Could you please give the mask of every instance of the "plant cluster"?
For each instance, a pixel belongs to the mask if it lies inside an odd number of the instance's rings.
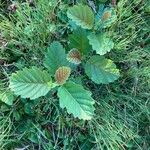
[[[78,68],[77,65],[80,65],[82,69],[84,68],[86,74],[91,80],[97,84],[107,84],[116,80],[119,76],[119,71],[116,66],[111,60],[104,57],[103,55],[110,51],[113,48],[114,44],[105,30],[108,27],[116,20],[116,15],[114,9],[110,7],[104,7],[104,5],[100,5],[99,12],[95,17],[92,10],[88,5],[79,4],[67,9],[67,15],[74,27],[73,33],[69,35],[69,48],[71,49],[66,55],[66,51],[60,42],[54,40],[47,49],[47,53],[45,54],[44,65],[48,71],[43,70],[34,66],[35,67],[29,68],[25,68],[21,71],[19,71],[10,77],[10,83],[9,87],[15,94],[24,98],[36,99],[47,94],[51,89],[55,88],[59,89],[57,95],[58,95],[61,108],[66,108],[68,112],[81,119],[87,120],[91,119],[94,113],[94,101],[91,96],[91,92],[84,89],[82,85],[78,84],[71,79],[67,80],[71,76],[71,72],[74,72]],[[91,55],[91,57],[87,56]]]
[[[150,132],[149,127],[150,119],[150,95],[149,91],[150,87],[150,71],[149,66],[150,62],[149,39],[149,1],[135,0],[121,0],[117,1],[103,0],[64,0],[60,1],[54,0],[29,0],[25,1],[21,0],[9,1],[1,0],[0,3],[0,106],[0,149],[5,150],[23,149],[31,150],[35,149],[44,150],[62,149],[75,150],[79,149],[84,150],[136,150],[147,150],[150,144],[149,142]]]

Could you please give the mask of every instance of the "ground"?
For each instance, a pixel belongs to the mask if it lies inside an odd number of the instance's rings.
[[[150,22],[149,18],[150,12],[150,3],[146,0],[121,0],[115,1],[99,0],[65,0],[61,1],[53,0],[39,0],[35,1],[29,0],[25,1],[21,0],[17,0],[13,2],[2,0],[0,2],[0,58],[0,150],[12,150],[16,149],[29,150],[51,150],[55,149],[60,150],[133,150],[149,150],[150,146],[150,54],[150,43],[149,30]],[[100,5],[112,7],[115,11],[117,18],[109,27],[104,29],[108,33],[107,36],[111,38],[114,44],[112,50],[105,55],[106,59],[111,59],[116,65],[119,70],[120,74],[118,79],[108,84],[97,84],[90,79],[83,69],[85,62],[77,67],[71,74],[70,79],[76,83],[82,83],[83,88],[90,91],[92,98],[95,102],[94,107],[94,115],[91,120],[75,118],[74,115],[68,113],[66,109],[62,109],[59,105],[59,97],[55,88],[49,92],[46,96],[32,100],[28,98],[22,98],[14,93],[10,87],[12,74],[22,70],[26,67],[36,66],[46,70],[43,64],[48,47],[55,41],[59,41],[68,53],[70,49],[68,43],[73,40],[70,37],[76,27],[74,23],[69,20],[67,16],[67,10],[77,4],[85,5],[91,8],[96,16]],[[83,49],[90,49],[86,39],[83,37]],[[75,43],[81,43],[81,36],[75,35]],[[94,50],[84,59],[89,59],[92,55],[96,55]],[[98,23],[94,30],[94,32],[98,32],[99,28]],[[109,15],[105,15],[103,19],[109,17]],[[78,63],[80,60],[78,55],[78,60],[74,61]],[[85,28],[87,26],[80,24]],[[86,33],[81,34],[86,36]],[[82,89],[81,91],[86,92]]]

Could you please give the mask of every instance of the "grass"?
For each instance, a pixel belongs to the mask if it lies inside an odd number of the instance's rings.
[[[136,0],[132,1],[126,0],[120,0],[117,4],[116,9],[118,16],[118,21],[108,30],[115,42],[115,47],[108,55],[119,67],[121,71],[121,76],[119,80],[108,85],[97,85],[92,83],[83,76],[83,81],[92,92],[93,96],[96,101],[96,109],[94,119],[90,121],[86,122],[75,119],[59,108],[59,104],[54,90],[46,97],[39,100],[32,101],[16,98],[12,106],[5,105],[2,101],[0,104],[0,149],[5,150],[21,148],[28,150],[49,150],[54,149],[65,150],[72,150],[76,149],[83,150],[139,150],[149,150],[150,144],[150,132],[149,128],[150,122],[150,71],[149,66],[150,62],[149,39],[149,33],[148,6],[146,1]],[[7,4],[1,3],[1,13],[0,18],[3,22],[0,22],[0,32],[1,30],[0,41],[2,44],[0,54],[0,77],[4,84],[6,89],[9,76],[15,69],[20,69],[26,66],[35,65],[41,66],[41,61],[43,58],[47,45],[54,39],[63,41],[65,46],[66,41],[65,36],[67,28],[65,21],[65,17],[60,12],[60,10],[65,10],[68,5],[67,2],[56,3],[56,1],[49,2],[48,0],[38,0],[32,8],[26,3],[18,3],[18,8],[16,13],[5,13],[4,8],[7,8]]]
[[[7,145],[12,142],[11,138],[13,135],[12,134],[12,130],[13,122],[11,120],[10,116],[11,112],[8,116],[5,116],[5,115],[1,113],[0,118],[0,147],[1,149],[5,149],[6,145]]]

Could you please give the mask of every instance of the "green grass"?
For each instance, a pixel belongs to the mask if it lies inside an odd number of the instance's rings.
[[[1,113],[0,118],[0,147],[2,150],[5,149],[6,145],[7,145],[12,142],[12,139],[11,138],[13,137],[12,130],[13,126],[13,122],[11,120],[10,116],[11,112],[8,116],[5,116],[5,115]]]
[[[25,148],[28,150],[49,150],[53,149],[66,150],[133,150],[149,150],[150,144],[150,94],[150,52],[149,48],[150,44],[149,37],[148,2],[137,0],[132,1],[126,0],[119,0],[116,10],[118,17],[118,21],[109,30],[110,35],[112,36],[115,43],[115,47],[107,56],[117,63],[121,71],[121,76],[119,80],[107,85],[97,85],[92,83],[83,76],[83,81],[92,92],[93,96],[96,101],[96,109],[94,119],[87,122],[81,120],[75,119],[66,112],[59,108],[59,104],[56,95],[55,90],[50,93],[47,97],[33,101],[16,98],[12,106],[5,105],[3,102],[0,102],[0,149],[9,150],[17,148]],[[4,84],[4,87],[7,88],[9,75],[16,69],[20,69],[26,66],[35,65],[41,66],[42,59],[43,59],[46,47],[50,44],[53,39],[60,40],[66,45],[66,36],[68,27],[65,22],[65,16],[59,12],[67,9],[67,2],[58,3],[54,0],[54,4],[50,5],[49,0],[39,0],[35,3],[36,9],[24,3],[23,7],[19,2],[16,14],[9,14],[4,11],[5,6],[1,7],[0,28],[2,39],[6,46],[2,45],[0,53],[0,78]],[[57,15],[61,15],[60,19]]]

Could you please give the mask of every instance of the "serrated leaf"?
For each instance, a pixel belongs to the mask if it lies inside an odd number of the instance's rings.
[[[60,67],[56,70],[55,77],[56,82],[60,85],[64,84],[66,81],[66,79],[67,81],[71,73],[71,69],[68,67],[62,66],[64,67]]]
[[[87,37],[87,32],[83,29],[79,28],[72,33],[74,34],[69,35],[69,47],[70,49],[75,48],[79,50],[82,55],[87,54],[91,49],[91,45],[89,45],[89,41]]]
[[[76,64],[80,64],[81,62],[81,55],[79,51],[78,50],[74,48],[75,49],[70,50],[68,54],[67,55],[67,60],[72,63]]]
[[[95,50],[97,54],[103,55],[110,51],[114,46],[114,45],[113,41],[109,38],[107,37],[106,33],[96,34],[98,35],[96,35],[92,33],[93,34],[91,34],[88,36],[89,42],[92,46],[93,50]]]
[[[6,104],[11,106],[13,104],[14,96],[12,92],[8,90],[9,91],[1,92],[0,93],[0,100]]]
[[[67,66],[68,64],[67,60],[66,59],[65,49],[63,47],[60,42],[56,41],[52,42],[54,43],[51,43],[50,47],[48,49],[47,53],[46,53],[44,62],[44,66],[48,69],[52,76],[54,76],[55,73],[58,68],[62,66]]]
[[[22,98],[26,98],[35,99],[39,97],[44,96],[49,92],[52,86],[52,83],[50,75],[45,71],[43,71],[40,69],[36,67],[33,67],[29,69],[27,68],[25,68],[21,71],[16,72],[18,73],[13,73],[11,77],[10,78],[10,84],[9,86],[12,91],[14,91],[15,94],[19,96],[19,94]]]
[[[113,60],[107,59],[105,57],[97,55],[93,56],[87,61],[87,62],[85,66],[85,71],[89,78],[93,79],[91,80],[98,84],[103,83],[103,84],[107,84],[114,81],[119,78],[119,71],[116,67],[116,65],[111,61]]]
[[[60,107],[62,108],[66,108],[68,113],[74,115],[74,117],[79,117],[77,118],[85,120],[89,120],[93,117],[94,111],[94,105],[93,107],[94,102],[93,98],[91,96],[91,92],[90,92],[86,90],[80,85],[73,82],[68,82],[58,89],[58,95],[60,103]]]
[[[117,16],[115,11],[114,8],[108,7],[104,8],[103,5],[101,5],[97,15],[96,14],[96,19],[99,25],[99,27],[104,28],[109,27],[117,20]]]
[[[105,11],[101,19],[103,21],[107,21],[111,16],[111,12],[109,11]]]
[[[94,24],[94,15],[90,7],[89,6],[83,5],[79,4],[81,5],[75,5],[71,8],[68,9],[67,14],[68,18],[72,19],[75,23],[85,29],[92,29],[92,28]]]

